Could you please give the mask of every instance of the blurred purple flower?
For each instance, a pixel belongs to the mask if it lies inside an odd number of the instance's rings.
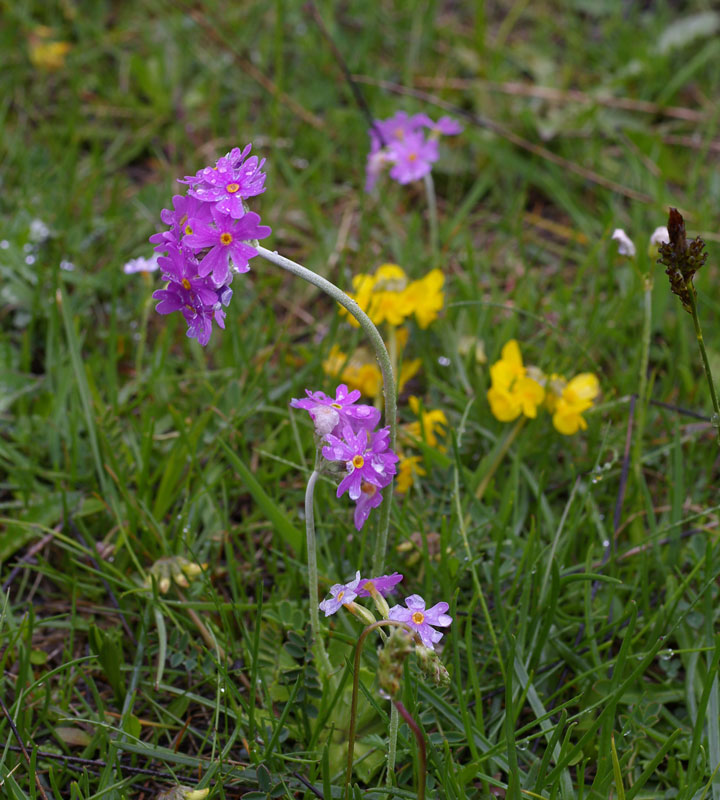
[[[386,120],[376,120],[369,131],[371,146],[366,167],[366,191],[370,192],[374,187],[381,172],[386,165],[391,164],[390,176],[403,185],[422,178],[430,172],[432,165],[439,157],[437,142],[438,135],[455,135],[460,133],[463,129],[461,124],[449,116],[444,116],[436,123],[425,114],[421,113],[410,116],[402,110]],[[429,137],[425,134],[429,129]]]

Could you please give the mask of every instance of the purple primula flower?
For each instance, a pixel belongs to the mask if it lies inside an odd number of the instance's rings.
[[[380,173],[386,165],[393,164],[389,175],[403,185],[424,177],[431,171],[432,164],[439,158],[437,138],[440,134],[454,135],[463,131],[460,123],[448,116],[444,116],[436,123],[424,113],[410,115],[401,111],[386,120],[376,120],[370,130],[371,148],[366,168],[366,191],[372,191]],[[428,138],[425,129],[431,131]]]
[[[259,161],[257,157],[253,156],[245,160],[252,146],[248,144],[245,149],[234,148],[227,156],[220,158],[214,167],[206,167],[192,176],[187,176],[179,181],[190,185],[188,192],[190,196],[206,203],[214,203],[217,210],[235,219],[241,219],[247,212],[242,200],[265,192],[264,184],[267,175],[261,171],[266,159]]]
[[[422,133],[416,133],[406,137],[401,143],[394,145],[395,160],[390,172],[390,176],[401,184],[406,184],[422,178],[430,172],[433,164],[439,158],[438,142],[433,139],[426,139]]]
[[[430,127],[433,132],[435,132],[446,135],[459,135],[463,130],[463,126],[456,120],[449,116],[444,116],[439,119],[437,123],[431,123]]]
[[[376,578],[370,578],[361,580],[357,592],[357,597],[364,597],[371,596],[371,590],[375,589],[383,595],[393,592],[397,584],[403,580],[403,575],[399,573],[395,572],[393,574],[380,576]]]
[[[212,214],[214,226],[197,219],[192,219],[187,223],[193,232],[183,238],[183,245],[196,252],[210,248],[206,255],[202,258],[198,272],[202,278],[212,273],[216,285],[223,285],[227,280],[231,261],[236,271],[242,273],[249,271],[249,259],[257,255],[257,250],[247,241],[265,238],[272,232],[269,226],[260,225],[260,215],[250,212],[238,220],[220,213],[213,207]]]
[[[215,287],[210,278],[202,278],[197,274],[198,264],[188,257],[179,246],[169,250],[169,256],[159,258],[158,263],[163,272],[163,278],[169,282],[166,288],[153,292],[153,297],[160,301],[156,307],[156,311],[161,314],[168,314],[178,310],[182,313],[188,325],[187,337],[197,338],[201,345],[206,346],[211,336],[213,318],[220,328],[224,328],[225,313],[222,309],[222,305],[227,305],[233,292],[227,287]]]
[[[345,384],[341,384],[336,388],[335,399],[322,392],[313,392],[306,389],[307,398],[291,400],[291,407],[307,410],[316,425],[316,429],[321,436],[330,433],[339,434],[345,424],[349,424],[354,431],[371,430],[380,422],[380,411],[372,406],[363,404],[355,405],[361,394],[358,389],[348,393],[348,388]],[[322,431],[318,429],[319,417],[318,413],[320,409],[331,409],[337,412],[337,420],[336,425],[329,429]],[[329,418],[325,417],[322,421],[326,429],[329,422]]]
[[[372,509],[380,506],[383,500],[382,492],[375,485],[365,482],[361,483],[361,492],[360,496],[357,500],[354,515],[354,525],[359,532],[363,527],[369,516]]]
[[[351,499],[357,501],[361,496],[363,482],[382,488],[388,485],[396,471],[395,465],[399,457],[388,448],[389,428],[385,427],[379,431],[368,434],[365,429],[355,433],[347,423],[342,430],[342,439],[332,434],[326,436],[327,446],[322,449],[323,456],[330,461],[344,461],[349,474],[340,482],[337,492],[338,498],[347,490]]]
[[[170,226],[170,230],[158,233],[150,237],[150,241],[156,244],[155,250],[159,252],[166,251],[170,247],[180,242],[183,236],[194,233],[192,227],[189,223],[189,219],[196,219],[205,222],[211,222],[210,206],[194,198],[176,194],[173,198],[173,209],[162,209],[161,218],[165,224]]]
[[[448,603],[442,602],[438,603],[428,610],[424,599],[418,595],[412,595],[406,598],[406,608],[396,604],[389,611],[389,619],[406,623],[419,634],[423,644],[430,649],[434,649],[434,645],[440,641],[443,635],[430,626],[447,627],[452,623],[452,618],[446,614],[449,607]]]
[[[319,604],[319,609],[323,611],[327,617],[337,612],[342,605],[352,602],[357,596],[357,587],[361,580],[360,572],[357,570],[354,580],[346,584],[336,584],[331,587],[330,592],[331,597],[324,600]]]

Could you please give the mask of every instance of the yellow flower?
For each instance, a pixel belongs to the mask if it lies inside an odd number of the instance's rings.
[[[353,285],[354,293],[349,294],[376,325],[386,322],[393,326],[401,325],[410,312],[405,312],[406,302],[402,296],[408,281],[406,273],[398,264],[382,264],[373,275],[365,274],[356,275],[353,279]],[[358,323],[347,311],[343,309],[351,324],[358,328]]]
[[[421,456],[402,456],[398,464],[397,474],[395,480],[395,492],[402,494],[407,492],[414,482],[415,476],[423,476],[427,474],[421,464],[422,459]]]
[[[444,276],[441,270],[435,268],[420,280],[409,282],[407,275],[400,265],[387,263],[378,267],[374,274],[360,274],[353,278],[353,291],[350,295],[376,325],[385,322],[394,327],[402,325],[406,319],[414,314],[419,326],[424,329],[437,318],[439,310],[443,307],[444,297],[442,289],[444,282]],[[345,314],[352,325],[358,326],[357,322],[344,308],[341,313]]]
[[[437,318],[438,312],[442,309],[444,301],[444,294],[442,290],[444,283],[444,275],[440,269],[433,269],[420,280],[411,282],[402,294],[405,304],[405,311],[407,315],[414,313],[419,326],[424,330]]]
[[[29,37],[29,54],[30,60],[34,67],[50,71],[61,69],[65,63],[65,58],[72,46],[69,42],[61,41],[55,41],[51,40],[53,33],[51,28],[41,25],[32,30]]]
[[[553,416],[554,427],[563,435],[572,435],[578,431],[587,429],[587,424],[581,413],[592,407],[594,401],[600,392],[599,381],[593,373],[583,373],[576,376],[567,383],[556,403]]]
[[[373,398],[381,397],[383,384],[381,372],[377,364],[363,349],[359,349],[351,358],[341,351],[337,345],[333,345],[327,358],[323,363],[323,369],[326,374],[336,377],[346,384],[351,391],[357,389],[364,395]],[[398,393],[402,392],[406,384],[419,370],[422,363],[420,358],[402,363],[398,385]]]
[[[501,359],[490,367],[491,387],[486,394],[493,414],[499,421],[507,422],[514,420],[522,414],[529,418],[535,418],[537,414],[537,407],[542,403],[545,396],[545,389],[538,381],[528,375],[528,369],[524,366],[518,343],[513,339],[504,345],[501,352]],[[537,370],[533,370],[531,374],[538,375]]]
[[[419,399],[412,395],[409,399],[409,404],[414,414],[421,418],[417,421],[409,424],[404,428],[408,434],[416,439],[424,441],[431,447],[443,452],[447,449],[438,442],[437,435],[445,437],[446,433],[443,427],[448,425],[446,416],[442,410],[421,410]]]

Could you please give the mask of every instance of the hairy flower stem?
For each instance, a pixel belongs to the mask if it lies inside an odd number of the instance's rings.
[[[431,252],[433,259],[433,266],[437,266],[436,262],[439,254],[439,234],[437,204],[434,184],[431,173],[427,173],[424,177],[424,182],[428,207]]]
[[[712,419],[712,423],[716,429],[718,444],[720,447],[720,408],[711,370],[705,346],[697,309],[697,305],[694,291],[690,281],[686,281],[686,286],[688,290],[689,303],[697,340],[710,392],[713,409],[714,413]]]
[[[390,429],[390,449],[395,450],[397,431],[397,408],[396,385],[391,362],[386,346],[375,325],[363,311],[358,304],[328,280],[297,263],[257,244],[256,249],[261,257],[320,289],[345,308],[357,321],[370,340],[380,367],[384,385],[385,423]],[[379,574],[383,571],[389,531],[393,484],[392,480],[388,486],[380,510],[379,530],[375,545],[372,564],[373,574]]]
[[[348,755],[345,786],[345,799],[349,800],[352,774],[356,729],[357,707],[359,688],[360,665],[363,646],[368,635],[374,630],[387,626],[402,627],[411,633],[417,644],[422,645],[422,641],[418,634],[406,623],[395,620],[383,619],[369,625],[362,631],[356,644],[354,660],[353,687],[350,715],[350,723],[348,735]],[[422,787],[424,794],[425,780],[424,772],[418,779],[418,788]],[[425,768],[425,762],[423,757],[420,766],[423,771]]]
[[[313,638],[313,643],[316,650],[316,659],[323,671],[327,676],[332,669],[320,631],[318,601],[318,577],[315,528],[314,523],[314,490],[319,474],[317,467],[312,473],[308,481],[305,497],[305,513],[308,567],[309,601],[311,627]]]

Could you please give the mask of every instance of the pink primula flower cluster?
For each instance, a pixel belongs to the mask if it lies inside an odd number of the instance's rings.
[[[401,110],[387,120],[376,120],[370,130],[371,148],[366,169],[366,192],[372,191],[380,174],[386,166],[390,166],[390,177],[403,185],[420,179],[431,172],[432,164],[439,159],[438,135],[458,135],[462,130],[462,125],[448,115],[435,122],[425,114],[409,115]]]
[[[290,406],[307,410],[314,422],[316,432],[323,442],[322,455],[328,462],[341,462],[346,472],[338,487],[337,498],[346,492],[356,504],[354,520],[357,530],[361,530],[373,508],[379,507],[383,499],[381,490],[389,485],[395,474],[398,457],[389,447],[389,427],[375,430],[380,418],[380,412],[372,406],[356,403],[360,396],[359,390],[350,392],[344,383],[336,388],[335,399],[323,393],[306,390],[307,398],[292,400]]]
[[[188,326],[187,337],[196,338],[204,347],[210,339],[213,321],[224,329],[225,310],[232,296],[231,284],[234,274],[248,272],[250,259],[258,254],[254,243],[270,235],[272,229],[261,224],[259,215],[247,210],[245,200],[263,192],[266,175],[261,169],[265,161],[249,155],[251,144],[242,149],[236,147],[218,161],[214,167],[205,167],[193,176],[178,180],[188,185],[187,195],[173,196],[173,208],[162,210],[161,219],[169,228],[150,237],[156,251],[163,254],[157,260],[167,287],[154,293],[153,297],[160,301],[156,307],[157,312],[164,315],[180,310]]]

